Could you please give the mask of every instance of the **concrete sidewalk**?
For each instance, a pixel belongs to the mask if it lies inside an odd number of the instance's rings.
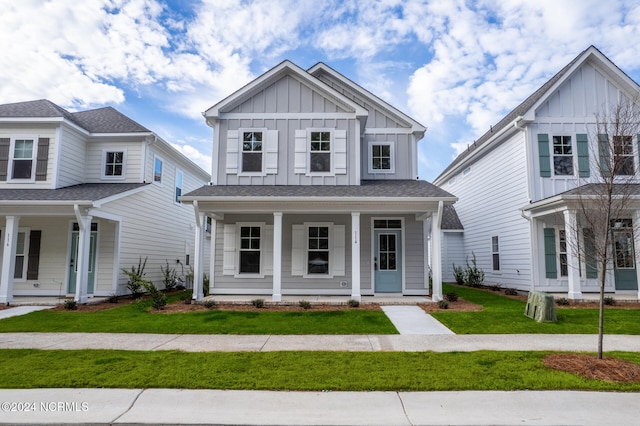
[[[0,390],[1,411],[0,424],[151,424],[284,425],[491,425],[636,425],[638,421],[637,405],[639,394],[567,391],[457,392],[293,392],[150,389],[37,389],[33,390]]]

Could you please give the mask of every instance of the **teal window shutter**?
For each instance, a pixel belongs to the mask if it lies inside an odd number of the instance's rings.
[[[576,136],[578,159],[578,163],[579,177],[590,177],[589,161],[589,157],[588,138],[587,134],[577,134]]]
[[[589,279],[598,278],[598,272],[596,260],[594,253],[595,253],[595,239],[594,234],[592,229],[588,228],[583,228],[584,243],[585,261],[586,277]]]
[[[609,177],[611,174],[610,166],[611,162],[611,157],[608,136],[607,134],[598,134],[598,142],[599,152],[600,166],[603,177]]]
[[[550,157],[549,148],[549,138],[548,134],[538,134],[538,147],[539,155],[540,177],[550,177],[551,175]]]
[[[545,264],[546,278],[557,278],[556,246],[555,239],[555,228],[544,228],[544,238],[545,260]]]

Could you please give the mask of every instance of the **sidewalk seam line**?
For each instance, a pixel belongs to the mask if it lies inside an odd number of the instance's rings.
[[[263,344],[260,348],[259,352],[264,352],[264,349],[267,344],[271,338],[273,336],[271,335],[267,335],[267,338]]]
[[[139,393],[138,393],[130,404],[129,407],[120,414],[109,423],[113,424],[130,411],[136,403],[137,401],[140,397],[146,390],[147,389],[140,389]]]
[[[403,400],[401,396],[400,392],[395,392],[399,400],[404,414],[407,421],[410,426],[415,426],[415,425],[411,420],[408,414]]]
[[[169,343],[174,341],[180,337],[184,336],[184,334],[178,334],[174,335],[165,335],[168,336],[172,336],[174,337],[156,346],[151,348],[151,350],[156,351],[163,346],[168,344]]]

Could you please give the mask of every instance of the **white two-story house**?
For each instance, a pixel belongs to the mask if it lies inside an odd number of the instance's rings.
[[[538,90],[473,143],[449,165],[435,181],[437,185],[457,196],[459,200],[455,207],[461,223],[454,232],[444,234],[446,279],[452,279],[452,262],[461,266],[475,254],[479,267],[484,270],[486,282],[519,289],[566,293],[571,299],[581,299],[584,293],[599,291],[598,268],[593,258],[593,230],[588,227],[579,207],[579,194],[589,195],[589,185],[600,181],[601,142],[615,144],[616,153],[628,157],[619,177],[632,185],[640,184],[639,136],[635,134],[612,136],[600,132],[597,117],[610,116],[612,109],[622,101],[639,99],[640,87],[595,47],[591,46],[580,54]],[[640,222],[640,212],[630,203],[630,208],[611,221],[613,243],[610,248],[613,258],[606,276],[605,291],[638,296],[638,258],[634,248],[639,244],[637,226]]]
[[[148,258],[145,278],[162,287],[161,266],[167,263],[181,275],[188,272],[188,259],[192,256],[196,217],[191,206],[180,204],[179,196],[210,181],[210,176],[154,133],[110,107],[72,113],[46,100],[0,105],[0,238],[3,243],[0,253],[0,303],[10,303],[15,295],[42,296],[72,296],[81,303],[91,296],[107,296],[126,293],[126,275],[121,271],[138,265],[139,260]]]
[[[206,121],[213,129],[212,183],[182,196],[183,202],[193,204],[199,216],[197,252],[204,253],[206,217],[211,217],[210,294],[267,294],[276,302],[284,295],[343,295],[358,299],[364,294],[429,295],[429,234],[438,239],[443,209],[455,201],[455,197],[418,177],[417,156],[418,143],[426,131],[424,126],[322,63],[306,71],[286,60],[203,112]],[[440,269],[436,267],[431,273],[433,277],[433,295],[436,300],[441,296]],[[201,275],[202,255],[195,259],[196,278]],[[202,288],[196,280],[194,291],[196,299],[203,298]],[[437,259],[437,250],[430,254]]]

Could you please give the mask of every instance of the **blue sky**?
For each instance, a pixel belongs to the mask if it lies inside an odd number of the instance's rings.
[[[640,4],[634,0],[499,0],[473,1],[451,0],[255,0],[0,0],[0,51],[3,61],[0,71],[0,104],[46,98],[72,111],[111,105],[164,138],[202,167],[210,171],[212,131],[205,123],[200,113],[286,58],[307,70],[320,60],[429,127],[419,149],[420,178],[432,181],[455,156],[588,46],[595,45],[633,79],[640,82]]]

